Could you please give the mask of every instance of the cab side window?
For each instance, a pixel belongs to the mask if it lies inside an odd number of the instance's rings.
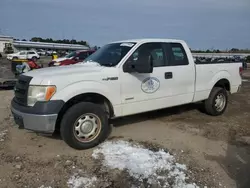
[[[183,44],[177,43],[170,43],[169,46],[168,54],[166,55],[170,55],[171,59],[169,63],[170,66],[176,66],[187,65],[189,64],[187,56],[185,50],[182,45]]]
[[[130,57],[128,60],[128,61],[132,61],[135,65],[137,60],[142,59],[152,58],[153,66],[155,67],[159,67],[166,66],[164,54],[164,50],[162,44],[160,43],[145,43],[147,44],[142,44]]]

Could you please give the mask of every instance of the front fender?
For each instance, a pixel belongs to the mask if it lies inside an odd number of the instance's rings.
[[[100,94],[107,98],[113,104],[115,104],[115,102],[110,95],[108,87],[98,82],[92,81],[83,81],[75,83],[69,85],[62,89],[56,92],[56,93],[52,98],[51,100],[62,100],[65,102],[78,95],[86,93],[95,93]]]

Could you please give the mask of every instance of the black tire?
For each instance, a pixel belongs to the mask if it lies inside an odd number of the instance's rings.
[[[32,57],[32,60],[36,62],[37,61],[37,57],[33,56],[35,57]]]
[[[13,57],[12,60],[17,60],[19,58],[17,57]]]
[[[79,150],[88,149],[96,146],[105,140],[108,136],[111,130],[111,127],[108,122],[108,117],[103,109],[100,105],[88,102],[83,102],[76,104],[67,110],[67,111],[64,115],[62,120],[61,123],[60,131],[62,139],[71,147]],[[75,129],[75,124],[80,117],[85,114],[92,114],[99,118],[98,120],[100,121],[100,125],[98,129],[98,133],[93,140],[86,142],[81,142],[79,137],[77,137]]]
[[[226,89],[219,87],[214,87],[211,92],[208,99],[204,102],[204,109],[206,114],[213,116],[218,116],[224,113],[227,107],[228,101],[228,95]],[[225,104],[222,105],[221,109],[217,109],[216,106],[216,100],[218,96],[222,96],[224,97],[223,101],[224,99]]]

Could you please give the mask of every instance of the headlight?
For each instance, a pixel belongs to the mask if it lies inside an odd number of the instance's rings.
[[[27,100],[28,106],[34,106],[34,104],[38,101],[49,101],[55,93],[56,91],[56,86],[29,86],[28,95],[28,102]]]

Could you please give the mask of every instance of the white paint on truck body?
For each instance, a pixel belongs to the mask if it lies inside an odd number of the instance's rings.
[[[57,91],[51,100],[62,100],[66,102],[77,95],[88,93],[94,93],[102,95],[109,100],[113,107],[115,117],[124,116],[164,108],[200,101],[207,99],[216,82],[222,79],[226,79],[230,82],[231,93],[237,92],[238,88],[241,84],[241,78],[239,73],[240,63],[202,64],[196,65],[188,45],[183,40],[161,39],[141,39],[137,40],[119,41],[126,44],[135,43],[129,51],[120,61],[117,65],[112,67],[95,65],[91,66],[86,66],[83,64],[79,64],[67,66],[49,68],[32,71],[25,74],[34,77],[31,81],[30,85],[56,85]],[[171,43],[180,44],[184,49],[188,61],[188,65],[168,66],[164,66],[154,67],[152,73],[124,73],[123,66],[135,51],[141,46],[147,43],[162,43],[166,44]],[[168,73],[172,73],[172,79],[166,79]],[[115,80],[109,80],[109,78],[118,78]]]

